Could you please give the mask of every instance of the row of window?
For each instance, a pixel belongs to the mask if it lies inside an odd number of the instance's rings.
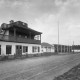
[[[32,48],[32,52],[40,52],[40,47],[34,46]],[[28,52],[28,46],[23,46],[23,53]]]
[[[12,46],[13,45],[6,45],[6,54],[11,54]],[[32,52],[40,52],[40,47],[36,46],[33,46],[32,48]],[[23,53],[28,52],[28,46],[23,46]],[[17,44],[16,49],[17,50],[21,50],[22,52],[22,46],[18,46]],[[0,55],[1,53],[1,44],[0,46]]]
[[[40,47],[36,46],[33,46],[32,48],[32,52],[40,52]],[[23,53],[28,52],[28,46],[23,46]],[[22,46],[20,46],[20,49],[19,46],[16,46],[18,50],[19,49],[22,50]]]

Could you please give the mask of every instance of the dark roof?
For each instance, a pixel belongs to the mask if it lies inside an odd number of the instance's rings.
[[[36,35],[43,34],[40,32],[35,30],[28,27],[28,24],[21,21],[15,21],[17,22],[13,22],[9,24],[3,23],[1,26],[3,30],[7,30],[15,28],[13,27],[17,28],[18,32],[20,30],[24,32],[30,32]]]
[[[45,42],[44,42],[40,44],[42,45],[40,46],[51,47],[55,47],[50,44]]]

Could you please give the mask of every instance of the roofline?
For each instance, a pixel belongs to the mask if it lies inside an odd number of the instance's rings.
[[[33,31],[39,34],[41,34],[43,33],[30,28],[27,26],[23,25],[23,26],[20,26],[15,23],[20,22],[25,23],[21,21],[17,21],[12,23],[7,24],[5,23],[6,24],[6,28],[3,28],[3,30],[8,30],[12,27],[14,26],[21,27],[21,28]],[[25,26],[26,27],[22,27],[24,26]],[[27,23],[26,22],[26,24],[27,24]]]

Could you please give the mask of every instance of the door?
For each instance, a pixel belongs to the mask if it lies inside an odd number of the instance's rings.
[[[11,54],[11,50],[12,46],[10,45],[6,45],[6,54],[9,54],[7,55]]]
[[[21,45],[17,45],[16,48],[16,55],[20,57],[21,55],[22,57],[22,46]]]

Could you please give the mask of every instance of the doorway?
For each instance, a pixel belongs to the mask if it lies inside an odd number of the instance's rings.
[[[22,57],[22,46],[20,45],[16,45],[16,55],[20,57],[21,55]]]
[[[6,45],[6,54],[11,54],[11,50],[12,46],[10,45]]]

